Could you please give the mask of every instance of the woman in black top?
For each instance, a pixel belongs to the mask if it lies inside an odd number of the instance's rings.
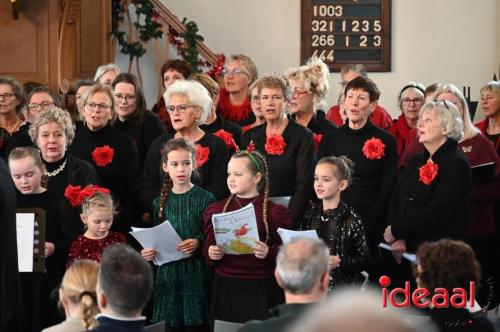
[[[71,121],[69,113],[54,106],[49,109],[40,112],[30,127],[29,132],[32,141],[36,143],[41,152],[42,160],[45,166],[48,178],[47,189],[57,197],[58,201],[56,204],[60,204],[63,223],[63,230],[69,242],[82,233],[83,229],[83,224],[81,221],[79,208],[71,206],[69,200],[64,196],[69,186],[81,186],[82,188],[88,185],[100,185],[100,180],[98,175],[93,166],[86,161],[66,153],[67,148],[71,143],[75,135],[74,126]]]
[[[295,228],[299,227],[300,220],[307,206],[307,202],[312,190],[314,166],[314,153],[312,133],[307,129],[293,121],[288,119],[285,113],[287,103],[291,96],[290,86],[288,80],[280,75],[268,74],[259,79],[257,86],[261,100],[261,110],[266,120],[264,124],[251,129],[243,134],[243,145],[248,146],[251,142],[255,143],[255,148],[265,154],[269,167],[270,197],[291,196],[288,207],[291,213]]]
[[[112,85],[114,94],[114,110],[118,118],[114,123],[114,127],[118,130],[130,136],[135,143],[139,154],[139,161],[141,167],[149,148],[155,139],[167,131],[157,115],[147,110],[144,94],[138,79],[132,74],[126,73],[122,73],[117,76]]]
[[[98,173],[104,187],[110,190],[114,198],[118,202],[120,211],[113,223],[113,229],[119,232],[127,233],[138,217],[133,196],[133,189],[139,174],[139,159],[136,146],[130,137],[112,127],[111,122],[115,118],[113,108],[113,94],[109,87],[97,84],[89,88],[82,101],[82,113],[84,125],[77,128],[75,139],[69,149],[70,153],[92,164]]]
[[[357,77],[348,83],[345,90],[345,101],[347,116],[347,120],[345,124],[324,136],[320,145],[319,158],[327,156],[340,156],[344,155],[354,162],[354,178],[352,184],[343,194],[343,200],[355,210],[361,217],[366,226],[369,246],[372,254],[375,258],[377,253],[376,245],[380,242],[383,229],[387,203],[396,181],[397,152],[395,139],[387,132],[373,125],[369,120],[369,116],[376,106],[380,93],[375,84],[367,78]]]
[[[470,168],[467,158],[461,150],[457,148],[457,143],[463,136],[463,123],[458,110],[451,102],[443,101],[438,101],[425,104],[420,111],[418,124],[419,136],[419,141],[424,144],[426,151],[413,157],[401,175],[390,201],[387,227],[384,234],[385,241],[391,245],[396,258],[400,260],[401,253],[405,251],[415,251],[422,242],[447,238],[463,238],[468,225],[471,184]]]
[[[152,144],[146,157],[142,174],[137,183],[135,192],[137,197],[145,209],[151,212],[153,199],[159,196],[161,180],[160,174],[161,164],[161,151],[168,140],[174,137],[182,137],[196,145],[196,165],[199,175],[199,179],[193,179],[199,186],[215,195],[218,200],[230,195],[226,184],[227,172],[227,167],[230,157],[229,151],[223,140],[210,133],[206,133],[200,129],[200,124],[204,123],[211,106],[211,99],[207,91],[200,83],[193,81],[177,81],[168,88],[164,95],[166,106],[171,118],[173,127],[176,132],[175,135],[167,133],[157,138]]]

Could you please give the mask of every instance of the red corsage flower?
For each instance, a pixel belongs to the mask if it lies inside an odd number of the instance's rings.
[[[92,157],[96,165],[100,167],[104,167],[111,163],[112,163],[114,154],[114,149],[107,145],[105,145],[101,147],[96,147],[91,154]]]
[[[430,160],[428,160],[427,163],[419,168],[419,181],[425,184],[426,185],[430,185],[437,176],[438,174],[438,165]]]
[[[201,167],[208,161],[209,157],[210,151],[209,147],[203,147],[202,145],[198,144],[196,144],[195,158],[197,167]]]
[[[81,186],[76,186],[68,185],[65,190],[64,195],[68,200],[72,207],[77,207],[82,205],[84,199],[92,196],[97,192],[102,192],[108,194],[110,193],[109,189],[93,185],[86,186],[85,188],[81,189]]]
[[[222,139],[226,145],[229,149],[237,149],[237,146],[235,142],[232,134],[222,129],[221,129],[214,133],[214,135]]]
[[[366,140],[362,149],[362,151],[364,155],[367,159],[381,159],[385,154],[384,150],[385,148],[385,144],[378,138],[371,137],[373,138]]]
[[[323,136],[322,134],[313,134],[314,150],[315,148],[316,153],[320,152],[319,151],[319,148],[321,140],[322,140]]]
[[[74,207],[81,205],[81,200],[80,196],[81,190],[81,186],[76,186],[68,185],[65,189],[64,195],[68,200],[71,206]]]
[[[285,148],[287,145],[285,142],[284,138],[280,135],[277,134],[273,134],[266,138],[265,148],[266,152],[270,155],[282,155],[284,152]]]

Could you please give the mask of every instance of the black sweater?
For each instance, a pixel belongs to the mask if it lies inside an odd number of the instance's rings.
[[[232,134],[235,142],[242,149],[242,129],[239,125],[235,123],[225,119],[219,116],[217,116],[216,120],[210,124],[206,125],[200,125],[200,129],[201,129],[205,132],[214,134],[221,129]]]
[[[457,143],[449,139],[433,154],[432,161],[438,165],[438,175],[428,186],[419,181],[419,168],[425,164],[429,158],[429,152],[416,155],[412,158],[400,177],[390,202],[388,217],[388,221],[394,236],[399,239],[406,239],[407,251],[415,251],[422,242],[436,240],[447,237],[463,239],[468,224],[471,189],[471,178],[468,160],[461,150],[457,148]]]
[[[309,130],[291,120],[290,119],[282,135],[287,145],[282,155],[268,155],[265,150],[267,122],[261,125],[251,129],[244,133],[243,138],[243,142],[244,146],[248,146],[252,140],[255,145],[255,149],[264,154],[267,160],[269,169],[270,193],[270,197],[283,196],[291,196],[289,208],[294,223],[294,227],[298,228],[300,220],[304,213],[307,207],[308,199],[312,192],[313,186],[314,164],[314,152],[312,134]]]
[[[309,122],[307,126],[307,128],[313,132],[314,134],[318,134],[323,135],[337,128],[335,125],[328,120],[326,118],[325,112],[321,110],[317,110],[314,115]],[[295,116],[291,114],[291,118],[295,120]]]
[[[203,137],[195,143],[209,148],[209,154],[208,161],[197,170],[199,176],[193,176],[193,182],[197,184],[204,189],[212,193],[218,200],[229,196],[229,191],[226,184],[227,174],[227,167],[230,157],[229,151],[223,141],[219,138],[210,133],[206,133]],[[135,193],[137,198],[144,208],[153,213],[152,201],[159,196],[163,173],[162,169],[161,152],[167,141],[175,136],[167,133],[157,138],[152,144],[147,154],[142,173],[135,188]]]
[[[113,224],[113,229],[119,232],[125,232],[129,231],[129,226],[133,225],[138,216],[133,197],[133,189],[139,175],[139,158],[136,146],[129,136],[117,130],[109,125],[97,131],[90,130],[86,125],[78,128],[73,142],[69,150],[71,154],[88,162],[93,165],[99,176],[104,187],[110,189],[116,203],[118,203],[120,208],[120,213],[117,215]],[[98,166],[91,155],[94,149],[106,145],[113,149],[114,153],[112,162],[105,166]]]
[[[354,171],[352,184],[342,193],[342,199],[358,213],[366,226],[368,238],[373,243],[379,240],[383,230],[383,223],[389,198],[396,182],[397,166],[397,152],[395,139],[387,132],[375,126],[368,121],[362,129],[354,130],[346,124],[326,134],[321,141],[318,159],[329,155],[338,157],[344,155],[354,162]],[[385,146],[384,151],[385,155],[380,159],[368,159],[362,152],[365,142],[373,137],[381,140]]]
[[[159,117],[155,114],[145,109],[143,116],[126,119],[125,121],[116,120],[114,124],[115,128],[131,137],[136,144],[139,155],[139,160],[140,166],[141,168],[151,145],[155,139],[166,132],[165,128]]]

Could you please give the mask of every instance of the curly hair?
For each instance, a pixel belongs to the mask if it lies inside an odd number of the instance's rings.
[[[414,273],[424,287],[433,290],[439,287],[444,288],[451,292],[455,288],[461,288],[468,289],[470,282],[474,282],[477,288],[480,278],[480,267],[473,250],[469,245],[461,241],[447,239],[443,239],[436,242],[425,242],[417,249],[417,256],[420,269]]]
[[[65,134],[66,138],[66,146],[68,147],[72,142],[74,138],[75,134],[75,127],[72,122],[70,114],[66,111],[56,106],[52,106],[52,107],[46,110],[41,111],[36,117],[34,122],[30,125],[29,132],[30,137],[33,142],[37,142],[38,138],[39,130],[40,126],[44,125],[51,122],[55,122],[58,126],[62,128]]]
[[[329,71],[328,67],[320,58],[313,58],[309,59],[306,65],[297,68],[293,68],[289,69],[286,73],[288,80],[297,80],[303,82],[305,90],[313,95],[319,99],[321,99],[325,97],[329,89],[328,77]]]

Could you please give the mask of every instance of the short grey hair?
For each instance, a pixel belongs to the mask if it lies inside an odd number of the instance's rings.
[[[340,72],[341,75],[347,74],[347,73],[352,71],[357,73],[361,76],[367,78],[368,76],[366,68],[363,64],[348,64],[343,66],[342,65]]]
[[[424,113],[433,111],[437,114],[440,119],[441,127],[445,130],[445,134],[448,138],[458,142],[464,137],[464,124],[457,107],[453,103],[443,100],[437,100],[428,102],[422,107],[419,113],[419,119],[421,119]]]
[[[94,81],[98,82],[103,75],[107,72],[110,71],[114,71],[118,76],[121,72],[120,69],[117,65],[113,63],[109,63],[109,64],[102,65],[97,68],[94,78]]]
[[[52,107],[46,110],[41,111],[36,117],[34,121],[30,126],[29,131],[29,135],[32,141],[36,143],[38,138],[39,128],[43,125],[48,123],[55,122],[58,126],[62,128],[65,134],[66,138],[66,146],[68,147],[72,142],[74,138],[75,134],[75,127],[72,122],[70,114],[66,111],[56,106],[52,106]]]
[[[329,249],[322,240],[316,240],[304,237],[296,237],[281,248],[277,256],[277,262],[276,271],[281,281],[281,285],[284,290],[294,294],[307,294],[311,292],[314,286],[323,275],[328,272],[329,253]]]
[[[235,54],[230,56],[229,62],[232,61],[240,61],[241,63],[245,68],[245,69],[251,77],[250,84],[251,84],[256,80],[258,76],[258,72],[257,67],[251,58],[243,54]]]
[[[186,81],[184,80],[180,80],[175,82],[170,86],[168,87],[163,96],[164,99],[167,106],[170,105],[170,100],[171,96],[175,95],[187,97],[190,105],[198,106],[202,109],[202,113],[198,121],[198,126],[204,123],[211,110],[212,103],[212,99],[209,94],[207,90],[203,85],[196,81],[190,80]]]

